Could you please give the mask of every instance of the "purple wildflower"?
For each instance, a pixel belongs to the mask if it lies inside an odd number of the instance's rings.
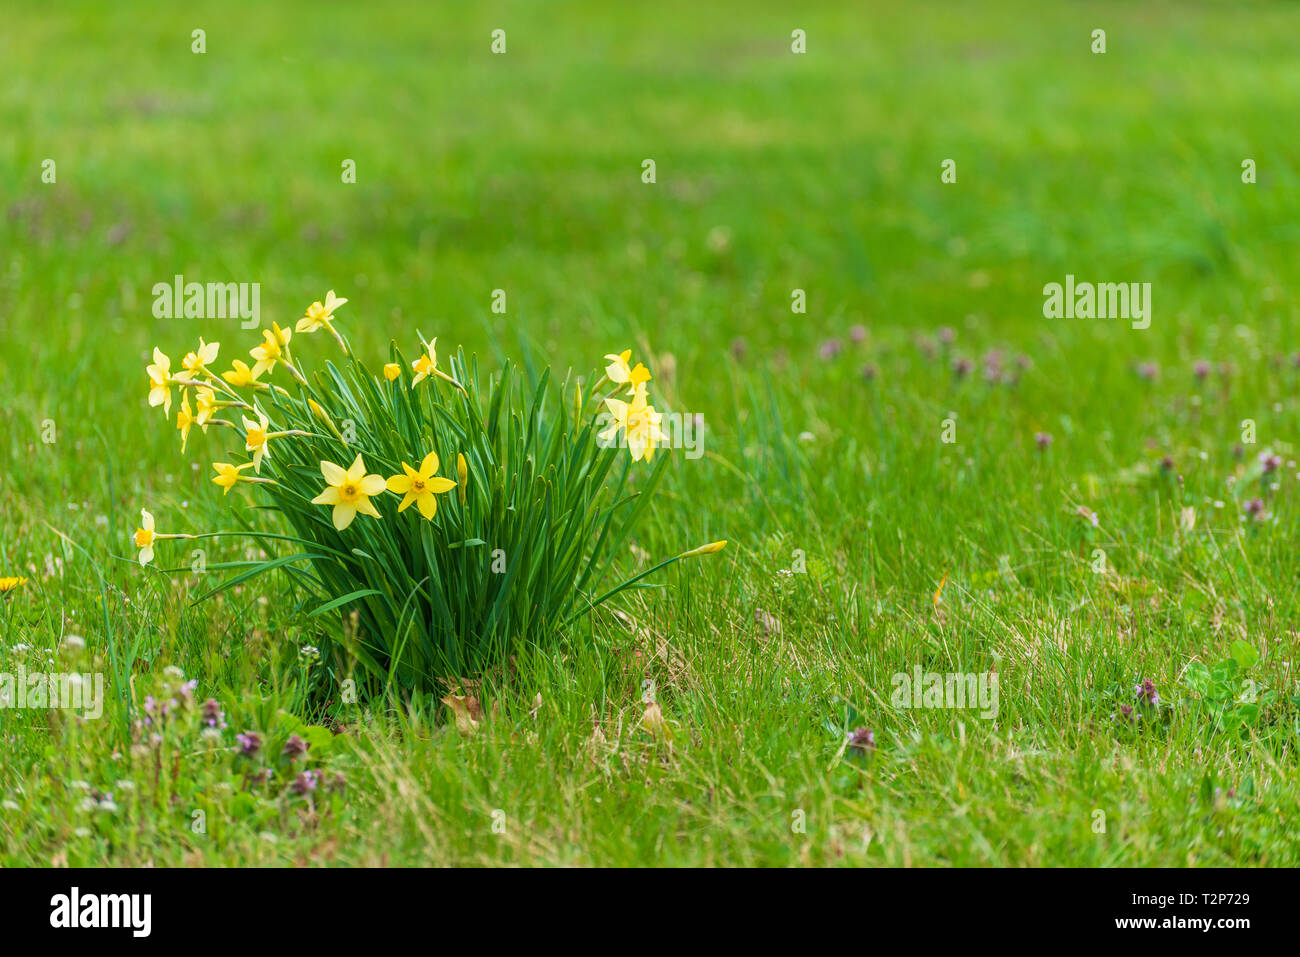
[[[852,731],[849,740],[849,747],[857,749],[863,752],[868,752],[874,750],[875,746],[875,740],[874,733],[866,727],[861,727]]]
[[[1159,705],[1159,694],[1153,682],[1149,679],[1143,679],[1142,683],[1135,687],[1135,692],[1140,703],[1145,703],[1154,706]]]
[[[291,789],[295,794],[304,796],[316,790],[319,783],[319,772],[310,770],[299,773],[291,785]]]
[[[262,744],[261,736],[256,731],[249,731],[236,735],[236,739],[242,756],[251,758],[257,755],[260,751]]]
[[[209,698],[204,702],[202,719],[204,724],[211,728],[218,728],[223,729],[227,727],[224,713],[221,709],[219,704],[214,698]]]

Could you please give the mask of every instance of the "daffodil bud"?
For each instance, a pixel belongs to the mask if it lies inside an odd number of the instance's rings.
[[[309,406],[316,417],[321,420],[335,437],[341,441],[345,441],[330,417],[320,405],[313,399],[308,398],[308,402]]]
[[[468,472],[467,462],[463,454],[458,454],[457,462],[458,484],[458,494],[461,505],[465,505],[467,498]]]
[[[727,544],[727,539],[710,543],[682,554],[681,558],[686,558],[715,553],[722,550]]]

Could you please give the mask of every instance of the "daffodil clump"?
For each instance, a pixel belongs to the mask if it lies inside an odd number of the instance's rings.
[[[213,481],[232,502],[246,494],[256,497],[258,521],[278,511],[278,527],[202,533],[160,532],[146,509],[131,539],[142,565],[155,561],[157,543],[170,539],[245,536],[280,552],[262,559],[207,566],[231,574],[208,595],[280,568],[306,593],[302,607],[326,628],[319,645],[332,681],[360,672],[372,685],[431,690],[438,680],[487,667],[526,645],[548,647],[564,640],[588,611],[669,563],[720,550],[721,542],[681,552],[628,579],[611,584],[616,565],[671,457],[654,453],[666,445],[660,414],[648,401],[649,370],[627,351],[606,356],[609,363],[587,394],[572,377],[556,389],[548,370],[526,385],[512,363],[488,377],[461,351],[440,363],[436,338],[423,342],[414,360],[406,362],[395,343],[376,374],[354,354],[335,312],[348,301],[330,292],[293,325],[262,330],[259,340],[220,369],[221,343],[202,341],[173,368],[171,358],[156,348],[148,368],[148,402],[174,418],[183,452],[196,434],[207,434]],[[293,351],[316,332],[332,337],[343,358],[309,374]],[[343,615],[355,615],[356,629],[336,627]]]

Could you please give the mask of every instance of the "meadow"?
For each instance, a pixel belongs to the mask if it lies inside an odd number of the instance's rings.
[[[1300,301],[1291,287],[1300,237],[1300,156],[1289,120],[1300,97],[1294,3],[933,3],[702,4],[506,3],[45,4],[14,0],[0,31],[0,578],[24,579],[0,594],[0,673],[77,670],[104,674],[103,716],[39,707],[0,707],[0,865],[1294,866],[1300,863],[1300,690],[1296,680]],[[377,371],[395,343],[410,363],[424,335],[493,369],[509,358],[525,376],[585,376],[625,348],[648,365],[661,405],[702,423],[700,457],[674,448],[643,520],[615,561],[625,578],[692,547],[726,539],[723,551],[669,567],[601,606],[558,638],[482,675],[430,675],[428,688],[313,696],[313,652],[350,628],[347,605],[313,616],[295,576],[278,569],[206,598],[249,547],[224,538],[162,543],[146,568],[131,537],[144,507],[175,534],[280,526],[258,486],[216,487],[211,463],[234,461],[221,430],[193,431],[183,455],[174,419],[148,404],[147,364],[219,340],[222,370],[263,339],[236,319],[156,318],[153,288],[176,277],[260,285],[261,329],[294,322],[330,289],[349,300],[336,316],[355,353]],[[1044,316],[1044,286],[1067,281],[1150,283],[1150,320]],[[996,714],[899,698],[897,676],[997,675]],[[316,369],[334,357],[328,336],[296,336],[295,356]],[[179,714],[160,735],[140,726],[149,697]]]

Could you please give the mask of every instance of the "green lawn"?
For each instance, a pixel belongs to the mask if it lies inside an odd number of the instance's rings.
[[[14,1],[0,18],[0,574],[28,580],[0,597],[0,673],[70,668],[66,635],[85,637],[80,669],[105,674],[105,714],[95,721],[44,708],[0,708],[0,864],[1193,865],[1300,865],[1300,690],[1297,686],[1297,353],[1300,154],[1292,122],[1300,95],[1300,8],[1291,3],[828,3],[790,13],[777,3],[103,3]],[[627,347],[649,364],[663,405],[705,417],[703,458],[676,451],[623,572],[719,538],[727,550],[674,568],[575,627],[562,652],[525,655],[483,692],[484,720],[463,734],[436,696],[304,706],[299,651],[345,623],[304,614],[294,579],[274,573],[197,604],[220,574],[160,572],[191,564],[188,544],[161,543],[157,568],[138,565],[130,537],[144,506],[166,530],[192,534],[266,522],[255,487],[221,496],[209,463],[230,460],[219,430],[192,434],[184,456],[172,421],[147,405],[145,365],[157,345],[176,362],[203,337],[220,340],[222,369],[259,340],[235,320],[154,319],[152,286],[179,274],[198,282],[259,282],[263,325],[291,323],[330,287],[350,300],[337,319],[373,367],[430,335],[493,366],[501,356],[583,373]],[[1045,319],[1043,285],[1079,281],[1152,283],[1150,329],[1122,319]],[[228,729],[213,739],[190,724],[154,747],[132,729],[146,695],[174,683],[173,666],[221,705]],[[252,782],[233,735],[255,729],[277,747],[299,721],[318,727],[306,763],[323,774],[314,796]],[[999,713],[893,705],[893,675],[997,672]],[[1199,666],[1240,661],[1219,719]],[[331,356],[327,337],[293,341],[313,367]],[[243,558],[242,545],[206,544],[208,564]],[[843,731],[872,730],[875,750],[856,756]],[[1159,690],[1159,708],[1136,702],[1144,678]],[[643,720],[653,692],[667,725]],[[792,30],[806,30],[807,54],[791,53]],[[506,30],[507,53],[490,52],[492,30]]]

